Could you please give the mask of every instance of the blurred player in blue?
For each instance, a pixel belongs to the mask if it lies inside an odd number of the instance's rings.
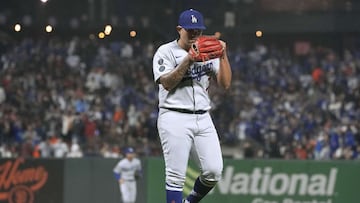
[[[141,163],[139,159],[135,157],[135,152],[134,148],[130,147],[129,147],[125,149],[125,158],[121,159],[116,165],[113,170],[115,177],[119,184],[122,201],[124,203],[135,203],[136,199],[137,192],[137,188],[136,183],[137,179],[141,177],[142,172],[142,168]]]

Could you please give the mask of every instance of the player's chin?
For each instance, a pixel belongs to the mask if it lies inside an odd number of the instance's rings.
[[[195,41],[192,41],[188,40],[185,45],[187,48],[190,48]]]

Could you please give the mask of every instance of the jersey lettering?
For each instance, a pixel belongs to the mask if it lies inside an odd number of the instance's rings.
[[[213,64],[211,61],[210,63],[204,64],[194,64],[192,68],[187,72],[184,78],[191,79],[197,79],[195,80],[200,81],[203,75],[209,75],[213,70]]]

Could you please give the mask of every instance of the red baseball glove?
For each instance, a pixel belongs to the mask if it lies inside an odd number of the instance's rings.
[[[203,62],[211,59],[218,58],[222,56],[224,51],[224,48],[220,42],[216,37],[212,36],[200,36],[191,46],[189,53],[190,56],[193,61],[203,61]]]

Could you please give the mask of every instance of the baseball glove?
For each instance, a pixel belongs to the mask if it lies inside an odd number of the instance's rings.
[[[222,56],[224,51],[224,48],[220,42],[216,37],[212,36],[200,36],[191,46],[189,53],[190,56],[193,61],[203,61],[203,62],[211,59],[218,58]]]

